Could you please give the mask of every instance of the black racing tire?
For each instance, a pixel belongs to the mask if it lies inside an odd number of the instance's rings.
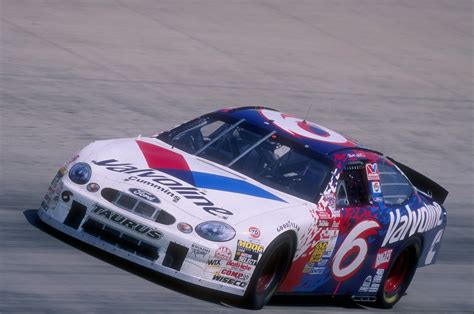
[[[257,310],[262,308],[268,303],[280,284],[284,278],[291,264],[294,255],[295,247],[293,236],[288,231],[278,237],[269,245],[258,263],[242,300],[243,306],[247,308]]]
[[[377,295],[377,299],[375,306],[386,309],[392,308],[402,297],[410,284],[413,277],[416,271],[418,262],[421,252],[421,242],[419,238],[412,238],[404,244],[397,254],[392,260],[385,274]]]

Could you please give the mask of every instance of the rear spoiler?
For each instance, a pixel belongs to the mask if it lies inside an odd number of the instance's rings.
[[[395,164],[402,171],[415,187],[426,194],[430,195],[434,201],[440,204],[443,204],[449,192],[444,188],[440,185],[422,174],[407,166],[389,157],[385,157],[389,160]]]

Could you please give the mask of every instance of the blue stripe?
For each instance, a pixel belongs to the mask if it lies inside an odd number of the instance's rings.
[[[242,180],[207,173],[199,172],[192,172],[195,184],[195,186],[200,188],[217,190],[236,193],[254,196],[256,197],[279,201],[287,203],[286,201],[271,193],[259,187]]]

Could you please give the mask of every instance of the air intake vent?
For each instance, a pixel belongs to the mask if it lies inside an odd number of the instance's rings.
[[[176,222],[176,220],[173,216],[161,209],[157,207],[151,205],[134,196],[114,189],[109,188],[105,188],[100,192],[103,198],[119,207],[143,217],[162,224],[170,225]]]
[[[77,230],[82,221],[86,213],[87,207],[83,205],[76,201],[73,201],[71,207],[67,216],[65,220],[64,219],[64,224],[69,226]]]
[[[188,250],[188,248],[172,242],[171,241],[166,252],[166,254],[162,264],[167,267],[174,269],[178,271],[180,270],[187,254]]]
[[[168,213],[162,210],[159,213],[157,216],[155,221],[166,225],[171,225],[171,224],[175,223],[176,220],[175,217],[174,217]]]
[[[158,248],[145,242],[141,242],[140,240],[103,224],[93,219],[89,218],[82,226],[83,231],[112,245],[115,245],[124,250],[151,261],[155,261],[159,258]]]

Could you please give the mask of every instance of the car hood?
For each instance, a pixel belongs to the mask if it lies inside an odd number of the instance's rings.
[[[154,138],[137,138],[133,139],[121,139],[95,142],[81,151],[81,159],[90,163],[92,167],[93,176],[97,176],[107,180],[119,181],[125,186],[131,186],[142,189],[157,196],[169,212],[181,211],[202,221],[213,220],[221,220],[235,224],[261,214],[284,208],[299,206],[308,203],[302,200],[268,187],[232,170],[209,161],[186,153],[163,142]]]

